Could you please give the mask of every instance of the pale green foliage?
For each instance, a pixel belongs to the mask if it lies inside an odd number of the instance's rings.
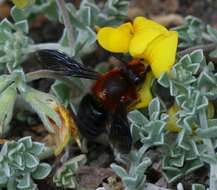
[[[45,163],[40,163],[40,155],[46,150],[43,144],[37,142],[33,142],[30,137],[25,137],[16,141],[12,141],[4,144],[1,150],[0,155],[0,188],[5,188],[9,190],[15,190],[19,189],[28,190],[33,190],[37,189],[37,186],[32,179],[39,180],[46,178],[49,174],[51,170],[51,166]]]
[[[205,27],[204,23],[198,18],[191,16],[187,16],[185,19],[185,24],[174,29],[179,33],[179,37],[180,41],[178,46],[182,48],[185,48],[190,47],[194,45],[203,44],[203,37],[205,36],[201,35],[204,33]]]
[[[69,189],[77,189],[79,186],[76,179],[75,173],[79,168],[81,165],[85,164],[86,160],[86,156],[84,155],[80,155],[71,159],[66,162],[59,168],[57,170],[54,175],[53,180],[56,185],[56,186]]]
[[[168,181],[172,182],[178,178],[183,176],[204,165],[204,163],[213,164],[217,164],[216,156],[210,153],[210,146],[206,143],[207,139],[214,140],[216,137],[216,119],[208,119],[207,112],[208,102],[217,99],[217,77],[214,71],[214,67],[212,63],[207,64],[204,56],[202,50],[197,50],[188,55],[183,56],[174,66],[170,75],[165,74],[158,80],[162,85],[170,89],[170,94],[175,97],[175,102],[179,109],[176,116],[178,117],[177,124],[182,130],[177,136],[176,140],[174,139],[174,143],[168,140],[169,154],[164,159],[163,166],[162,166]]]
[[[165,119],[166,121],[167,115],[163,113],[162,107],[158,98],[154,98],[151,102],[148,109],[148,117],[145,116],[138,111],[134,111],[130,112],[128,116],[131,123],[131,128],[134,141],[139,140],[144,144],[139,150],[133,150],[128,156],[127,161],[130,165],[129,171],[127,171],[123,168],[115,164],[110,165],[119,177],[120,176],[124,185],[126,190],[130,190],[134,189],[143,190],[145,186],[146,180],[144,173],[151,164],[151,160],[144,156],[147,149],[153,146],[160,145],[164,145],[164,134],[163,130],[166,124]]]
[[[144,146],[149,147],[156,145],[163,145],[164,141],[164,134],[163,130],[166,125],[167,114],[163,113],[164,110],[158,98],[154,98],[150,103],[148,109],[148,117],[147,117],[136,110],[129,113],[128,116],[129,119],[131,124],[131,129],[134,141],[140,140],[144,145]]]
[[[139,190],[144,190],[146,181],[146,178],[144,174],[147,169],[151,164],[151,160],[149,158],[145,157],[144,156],[144,151],[142,148],[138,151],[131,151],[129,155],[127,160],[130,165],[129,171],[128,171],[122,167],[116,164],[112,164],[111,167],[120,178],[121,178],[126,190],[130,190],[134,189]]]

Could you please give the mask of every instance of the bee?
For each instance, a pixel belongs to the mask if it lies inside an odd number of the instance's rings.
[[[132,138],[130,130],[130,125],[127,118],[127,114],[130,110],[133,103],[138,100],[138,90],[144,82],[148,68],[138,60],[122,61],[122,65],[120,67],[114,68],[103,74],[97,72],[84,66],[73,59],[64,54],[54,50],[42,50],[38,52],[41,61],[53,66],[52,70],[61,75],[67,76],[71,76],[95,80],[92,85],[88,93],[84,95],[80,102],[76,116],[76,123],[80,134],[88,139],[96,138],[103,133],[107,133],[112,146],[121,153],[127,153],[131,150],[132,144]]]

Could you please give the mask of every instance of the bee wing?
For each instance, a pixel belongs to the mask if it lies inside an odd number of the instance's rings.
[[[97,80],[99,77],[99,73],[89,68],[88,68],[81,64],[76,61],[65,54],[54,50],[44,49],[46,50],[41,50],[37,52],[39,57],[40,63],[41,61],[46,68],[47,69],[51,69],[49,70],[55,71],[61,75],[71,76],[83,78],[92,79]]]
[[[130,126],[127,117],[127,111],[125,106],[123,105],[121,105],[117,107],[113,115],[112,114],[112,119],[110,128],[108,132],[109,134],[109,138],[111,142],[114,147],[115,148],[122,153],[129,153],[130,149],[131,151],[132,142],[132,138],[130,130]]]

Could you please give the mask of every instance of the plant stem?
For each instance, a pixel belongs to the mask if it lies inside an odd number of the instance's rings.
[[[209,43],[211,44],[201,45],[196,46],[183,50],[178,52],[177,55],[181,57],[185,55],[186,54],[188,54],[196,50],[201,49],[205,52],[208,52],[214,50],[216,47],[217,49],[217,43]]]
[[[217,188],[217,164],[210,164],[210,176],[209,187],[210,185],[209,189],[212,190],[216,190]],[[200,125],[202,129],[204,129],[208,128],[207,118],[206,109],[202,109],[199,114]],[[206,145],[208,150],[208,154],[214,156],[215,158],[215,150],[212,142],[211,139],[208,138],[206,139],[207,138],[203,139],[204,144]]]
[[[66,48],[62,46],[58,43],[43,43],[39,44],[29,45],[27,49],[26,47],[23,51],[26,54],[35,52],[39,50],[50,49],[55,50],[59,50],[64,52],[69,53],[69,48]]]
[[[70,46],[72,50],[73,49],[74,39],[74,33],[73,28],[70,21],[69,15],[66,8],[65,1],[63,0],[56,0],[57,3],[59,8],[62,13],[64,24],[67,31],[67,35],[69,43],[69,48]]]
[[[49,70],[36,70],[38,71],[31,72],[26,74],[27,83],[28,82],[29,82],[43,78],[47,78],[52,79],[59,80],[70,86],[71,86],[71,82],[72,83],[70,79],[66,77],[62,76],[57,72]]]

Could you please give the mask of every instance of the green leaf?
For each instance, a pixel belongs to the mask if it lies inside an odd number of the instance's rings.
[[[5,184],[6,184],[8,180],[7,176],[5,176],[5,174],[2,170],[1,168],[0,173],[0,187]]]
[[[149,116],[153,115],[155,113],[159,113],[160,111],[160,102],[158,98],[154,98],[150,103],[148,108],[149,112]]]
[[[186,66],[192,64],[191,58],[190,55],[186,54],[188,55],[183,56],[179,61],[182,65]],[[177,65],[175,67],[179,65],[177,63]]]
[[[50,132],[54,132],[50,119],[53,120],[58,127],[61,127],[61,120],[57,112],[55,112],[55,106],[58,106],[59,104],[58,100],[53,96],[50,94],[42,92],[38,90],[36,90],[28,86],[27,86],[25,91],[21,94],[25,100],[29,103],[39,116],[45,126]]]
[[[193,63],[201,63],[202,62],[204,57],[202,49],[198,49],[200,50],[196,50],[191,53],[190,56]]]
[[[162,74],[158,80],[158,83],[164,87],[167,88],[169,88],[170,83],[169,82],[169,78],[167,74],[168,73],[163,73],[165,74]]]
[[[210,127],[205,129],[200,128],[196,130],[196,133],[199,137],[204,138],[212,138],[217,137],[217,126],[212,126],[214,127]]]
[[[123,178],[123,177],[127,177],[128,175],[126,171],[121,167],[116,164],[111,164],[111,167],[114,172],[120,177]]]
[[[200,154],[200,156],[201,160],[211,165],[214,164],[212,165],[216,165],[217,163],[217,156],[215,155],[204,154]]]
[[[23,10],[16,8],[16,6],[12,7],[11,11],[11,15],[15,22],[18,22],[26,19],[27,16],[24,10]]]
[[[13,83],[11,86],[10,86],[0,94],[0,107],[5,109],[0,109],[0,135],[2,135],[6,133],[9,129],[9,124],[13,115],[13,109],[17,94],[16,87]]]
[[[18,143],[23,143],[27,149],[32,147],[32,141],[31,136],[26,136],[28,137],[24,137],[18,140]]]
[[[200,184],[192,184],[192,190],[206,190],[205,186]]]
[[[148,120],[141,112],[137,110],[134,110],[128,113],[128,118],[133,125],[142,126],[146,124],[148,124],[149,121]]]
[[[51,169],[51,166],[45,163],[41,163],[37,168],[32,174],[32,177],[35,179],[39,179],[37,180],[42,179],[43,179],[47,177],[51,171],[52,167]]]
[[[168,182],[169,183],[175,182],[176,181],[182,177],[183,175],[183,174],[179,169],[178,171],[174,170],[167,170],[163,172],[164,176]]]
[[[29,153],[25,153],[27,154],[24,154],[25,163],[26,167],[31,168],[35,168],[39,163],[39,159],[31,154]]]
[[[17,187],[18,189],[22,189],[29,188],[31,183],[31,181],[30,174],[25,174],[27,175],[24,175],[22,179],[17,180],[18,182]]]
[[[210,36],[211,37],[213,41],[217,42],[217,30],[212,27],[209,25],[207,27],[207,31]]]
[[[7,19],[6,18],[4,19],[0,22],[0,28],[5,29],[10,31],[10,30],[14,29],[14,27],[12,23]]]
[[[33,142],[33,144],[30,150],[28,151],[31,153],[34,155],[40,156],[39,155],[43,152],[44,146],[45,148],[44,144],[36,142]]]
[[[27,34],[29,30],[28,23],[28,21],[26,20],[21,20],[23,21],[16,22],[15,25],[16,26],[18,30],[22,31],[22,32]]]

